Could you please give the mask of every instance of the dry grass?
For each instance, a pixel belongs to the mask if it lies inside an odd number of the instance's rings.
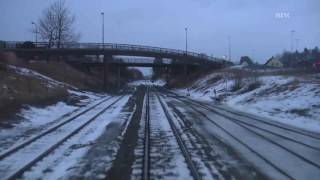
[[[14,70],[10,68],[7,68],[7,64],[23,67],[25,67],[26,63],[19,59],[12,53],[0,53],[0,60],[1,64],[0,73],[0,121],[9,117],[13,115],[24,105],[47,105],[52,104],[56,102],[66,100],[68,96],[68,93],[65,87],[59,86],[52,87],[48,88],[48,81],[29,76],[19,74]]]
[[[102,81],[89,75],[74,68],[62,61],[58,62],[54,61],[46,63],[47,62],[37,62],[29,63],[25,66],[28,68],[34,70],[51,78],[74,86],[80,89],[85,90],[97,91],[102,89]]]
[[[23,76],[18,74],[11,70],[5,71],[0,71],[0,119],[7,117],[14,112],[16,112],[19,108],[25,104],[40,105],[52,104],[58,101],[64,100],[67,98],[68,94],[67,90],[63,87],[59,87],[49,88],[47,86],[47,82],[31,77]]]

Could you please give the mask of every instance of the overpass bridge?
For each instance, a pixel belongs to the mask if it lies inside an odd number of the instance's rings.
[[[121,44],[111,43],[74,43],[66,42],[61,44],[59,48],[55,47],[51,47],[47,42],[36,42],[38,43],[30,42],[28,44],[25,42],[10,41],[0,43],[0,50],[5,51],[9,51],[14,52],[19,55],[37,56],[48,57],[54,56],[83,55],[103,55],[107,61],[113,62],[115,61],[110,61],[112,58],[112,56],[132,56],[147,57],[162,58],[166,58],[174,60],[179,63],[183,64],[202,65],[214,65],[218,64],[222,65],[226,63],[226,61],[207,55],[203,53],[198,53],[187,51],[165,48],[156,47],[139,45]],[[146,66],[149,64],[143,64]]]
[[[227,61],[210,56],[203,53],[198,53],[187,51],[166,48],[138,45],[125,44],[107,43],[73,43],[67,42],[61,43],[59,47],[53,46],[46,42],[36,42],[38,43],[30,42],[9,41],[3,42],[0,42],[0,52],[15,52],[18,56],[33,57],[40,57],[40,59],[47,60],[51,57],[72,56],[93,55],[98,56],[103,55],[103,61],[81,61],[79,60],[71,62],[77,65],[88,67],[104,67],[104,81],[106,84],[106,74],[108,65],[118,68],[118,84],[120,81],[120,67],[125,66],[154,67],[165,67],[167,72],[171,72],[171,68],[183,67],[185,73],[187,76],[189,67],[212,67],[219,68],[229,65]],[[117,56],[152,57],[150,61],[150,59],[143,62],[136,59],[132,61],[120,60],[116,58]],[[156,59],[171,59],[171,63],[155,63],[152,58]]]

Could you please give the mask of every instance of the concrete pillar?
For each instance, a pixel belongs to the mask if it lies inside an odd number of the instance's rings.
[[[48,53],[45,53],[46,62],[47,62],[48,64],[49,60],[50,57]]]
[[[106,88],[106,78],[107,64],[106,56],[104,54],[103,57],[103,87]]]
[[[104,53],[103,58],[103,84],[105,89],[107,86],[107,75],[108,65],[108,61],[112,61],[112,55],[105,55]]]
[[[120,82],[121,83],[120,81],[122,80],[120,79],[121,77],[120,78],[121,74],[120,75],[121,71],[121,67],[119,66],[117,66],[117,88],[120,89],[120,84],[121,86]]]
[[[183,66],[184,66],[184,74],[186,78],[188,74],[188,66],[185,62]]]
[[[166,82],[168,85],[169,82],[171,70],[169,66],[167,66],[166,69]]]

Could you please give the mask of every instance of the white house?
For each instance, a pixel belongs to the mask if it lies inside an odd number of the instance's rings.
[[[265,64],[265,66],[271,67],[282,68],[283,67],[283,63],[278,59],[280,58],[271,57]]]

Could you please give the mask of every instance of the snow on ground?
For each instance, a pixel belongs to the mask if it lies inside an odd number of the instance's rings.
[[[14,127],[10,128],[0,128],[0,152],[12,146],[13,143],[18,143],[33,135],[40,133],[40,131],[60,122],[67,118],[69,114],[73,114],[81,111],[86,108],[90,107],[98,101],[99,97],[92,94],[89,94],[87,99],[80,100],[80,102],[73,105],[69,105],[64,102],[59,102],[55,104],[45,107],[27,106],[21,110],[18,114],[18,118],[15,122]]]
[[[12,65],[8,65],[9,68],[16,71],[17,73],[21,75],[34,77],[39,79],[44,80],[48,83],[47,85],[50,89],[50,87],[59,86],[65,86],[72,89],[79,89],[69,84],[58,81],[46,76],[39,73],[35,71],[25,68],[19,67]]]
[[[74,106],[65,104],[67,103],[61,102],[56,103],[56,104],[42,108],[30,106],[28,109],[23,109],[19,114],[19,116],[23,117],[24,121],[20,123],[20,126],[27,126],[31,124],[35,126],[42,125],[47,123],[53,120],[62,115],[70,112],[76,109],[78,107]]]
[[[151,171],[150,173],[152,177],[158,177],[161,179],[190,179],[190,173],[184,158],[180,150],[179,146],[171,129],[169,122],[166,117],[161,105],[155,95],[151,95],[150,100],[150,118],[150,133],[151,131],[150,138],[151,145],[150,152],[150,164]],[[167,163],[162,163],[165,161]]]
[[[105,130],[105,128],[110,122],[122,120],[119,116],[124,116],[125,114],[120,113],[123,108],[127,102],[130,96],[126,96],[118,102],[111,108],[99,116],[91,123],[73,137],[71,138],[53,153],[38,164],[33,170],[28,172],[24,174],[24,179],[36,179],[40,178],[45,179],[63,179],[71,175],[72,177],[72,170],[77,166],[81,159],[86,153],[90,148],[93,143],[100,143],[95,141]],[[114,99],[104,104],[111,104],[114,100]],[[102,105],[101,107],[106,107],[106,105]]]
[[[307,76],[283,76],[277,75],[263,76],[256,79],[254,77],[248,78],[244,78],[242,81],[242,88],[232,91],[235,81],[230,73],[222,72],[217,73],[213,73],[193,83],[193,85],[188,88],[175,90],[184,96],[190,94],[191,98],[204,101],[214,101],[215,97],[223,99],[222,102],[224,105],[243,112],[246,112],[267,118],[311,131],[320,132],[320,81],[313,75]],[[256,82],[261,82],[260,86],[256,88],[249,88]]]
[[[74,87],[68,84],[54,80],[46,76],[31,70],[24,68],[17,67],[9,64],[9,68],[13,69],[18,73],[22,75],[28,76],[32,76],[39,79],[44,80],[48,83],[48,87],[59,86],[64,86],[68,88],[69,96],[80,101],[71,105],[64,102],[58,102],[52,105],[44,107],[29,106],[29,105],[24,106],[17,115],[17,117],[14,121],[10,122],[14,126],[11,128],[0,128],[0,151],[6,149],[14,143],[22,141],[30,136],[38,133],[42,130],[53,124],[57,123],[64,119],[64,115],[65,116],[70,113],[74,113],[81,110],[83,106],[87,106],[91,105],[100,99],[107,96],[104,94],[97,94],[90,92],[79,91]]]
[[[163,80],[161,79],[159,79],[154,81],[148,80],[139,80],[128,83],[129,86],[133,86],[146,85],[154,85],[159,86],[163,86],[167,83]]]

